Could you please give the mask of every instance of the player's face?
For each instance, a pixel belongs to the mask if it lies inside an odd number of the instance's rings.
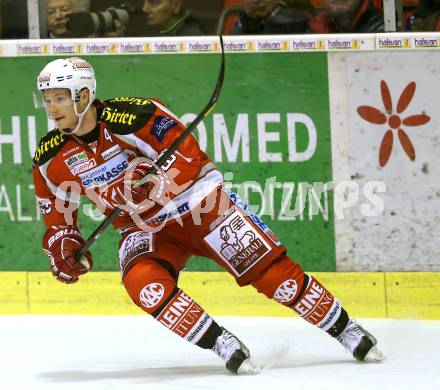
[[[278,2],[274,0],[243,0],[243,7],[247,15],[252,18],[264,18],[270,15],[270,14]]]
[[[48,0],[48,8],[47,12],[48,16],[48,28],[55,36],[60,37],[67,36],[68,32],[66,28],[66,24],[67,20],[66,16],[72,12],[72,4],[71,0]]]
[[[56,126],[60,129],[74,129],[78,121],[78,117],[75,112],[74,108],[74,104],[71,98],[69,89],[50,89],[43,92],[44,96],[44,100],[47,112],[49,117],[55,121]]]
[[[180,1],[172,0],[145,0],[143,7],[143,13],[145,13],[145,20],[147,25],[152,27],[163,28],[168,26],[176,15],[180,12],[181,5]]]

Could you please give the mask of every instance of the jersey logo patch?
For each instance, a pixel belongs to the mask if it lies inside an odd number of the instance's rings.
[[[173,127],[177,125],[177,124],[173,119],[163,116],[158,116],[154,121],[151,130],[151,134],[156,137],[159,142],[162,142],[167,132]]]
[[[288,302],[292,300],[296,297],[298,290],[298,286],[296,281],[292,279],[285,280],[276,290],[274,295],[274,299],[279,302],[284,303]]]
[[[147,232],[142,231],[129,234],[125,239],[120,247],[119,251],[119,255],[120,269],[123,275],[132,261],[142,254],[149,253],[153,252],[154,247],[153,240],[153,236],[152,232]]]
[[[37,196],[37,198],[39,205],[41,214],[46,215],[51,213],[52,209],[52,201],[51,203],[50,199],[38,198]]]
[[[196,344],[212,324],[212,320],[206,312],[191,298],[180,290],[178,292],[156,318],[156,320],[181,337],[194,344]]]
[[[121,150],[120,146],[117,144],[112,147],[101,153],[101,156],[105,159],[103,160],[107,160],[120,152]]]
[[[57,130],[52,130],[54,131],[49,132],[46,136],[42,138],[39,144],[36,149],[33,160],[34,163],[41,165],[48,161],[49,159],[53,158],[56,154],[62,147],[67,141],[66,137]]]
[[[155,306],[160,303],[165,293],[165,289],[163,285],[159,283],[151,283],[143,288],[140,293],[139,297],[142,305],[147,308],[151,308]]]
[[[104,108],[101,115],[101,119],[107,122],[126,125],[132,126],[135,120],[136,120],[137,116],[129,112],[123,111],[119,111],[117,108],[113,107],[104,107]]]
[[[129,165],[127,158],[128,158],[128,154],[124,152],[106,161],[106,163],[102,164],[91,170],[86,173],[79,174],[84,188],[88,189],[102,186],[112,181],[120,176],[125,172]]]
[[[95,159],[91,159],[87,161],[76,165],[71,168],[70,169],[71,173],[74,175],[84,172],[97,166],[96,160]]]
[[[88,161],[88,157],[86,153],[87,152],[80,152],[64,160],[68,168],[70,169],[76,166],[77,165],[85,162]]]
[[[255,227],[250,224],[241,212],[236,211],[204,238],[207,243],[234,273],[235,275],[240,276],[247,272],[250,268],[257,264],[271,249]]]

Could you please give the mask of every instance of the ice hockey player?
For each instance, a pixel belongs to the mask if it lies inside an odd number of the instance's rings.
[[[305,320],[321,329],[337,340],[359,361],[379,362],[385,359],[377,347],[375,338],[349,317],[339,301],[314,277],[306,274],[287,254],[287,250],[259,217],[253,213],[239,197],[224,187],[221,174],[200,147],[194,136],[189,136],[178,149],[146,184],[137,185],[160,154],[169,147],[184,128],[175,115],[157,100],[139,97],[118,97],[103,101],[96,98],[96,81],[92,66],[82,58],[56,59],[47,64],[38,76],[37,86],[49,118],[53,119],[57,127],[42,138],[37,147],[33,161],[33,174],[36,194],[47,229],[42,242],[43,251],[48,255],[52,274],[63,283],[75,283],[93,267],[92,255],[88,252],[77,262],[73,257],[84,242],[77,225],[78,203],[80,195],[88,197],[107,215],[117,206],[124,210],[113,224],[122,236],[119,245],[119,266],[124,286],[134,303],[180,337],[204,349],[210,349],[225,361],[227,369],[234,373],[256,373],[258,369],[251,359],[248,348],[232,333],[219,325],[197,302],[178,287],[178,275],[192,255],[204,256],[215,261],[234,277],[239,286],[251,285],[259,292],[290,308]]]

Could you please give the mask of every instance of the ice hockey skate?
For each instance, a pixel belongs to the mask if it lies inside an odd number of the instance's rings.
[[[380,363],[385,360],[385,356],[376,346],[377,342],[376,338],[371,334],[360,326],[356,321],[350,320],[345,328],[340,335],[335,338],[351,353],[356,360],[364,362],[376,363]]]
[[[222,328],[222,333],[218,336],[215,344],[212,350],[226,362],[226,367],[230,372],[241,375],[252,374],[257,374],[260,372],[260,368],[253,363],[250,358],[250,354],[248,348],[235,336],[224,328]]]

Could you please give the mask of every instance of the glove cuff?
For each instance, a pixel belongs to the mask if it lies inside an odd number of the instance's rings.
[[[42,247],[45,252],[48,251],[50,252],[55,243],[59,242],[62,238],[68,236],[72,238],[76,238],[80,241],[84,241],[83,240],[82,236],[79,230],[76,226],[70,225],[72,226],[53,226],[47,229],[43,237]]]

